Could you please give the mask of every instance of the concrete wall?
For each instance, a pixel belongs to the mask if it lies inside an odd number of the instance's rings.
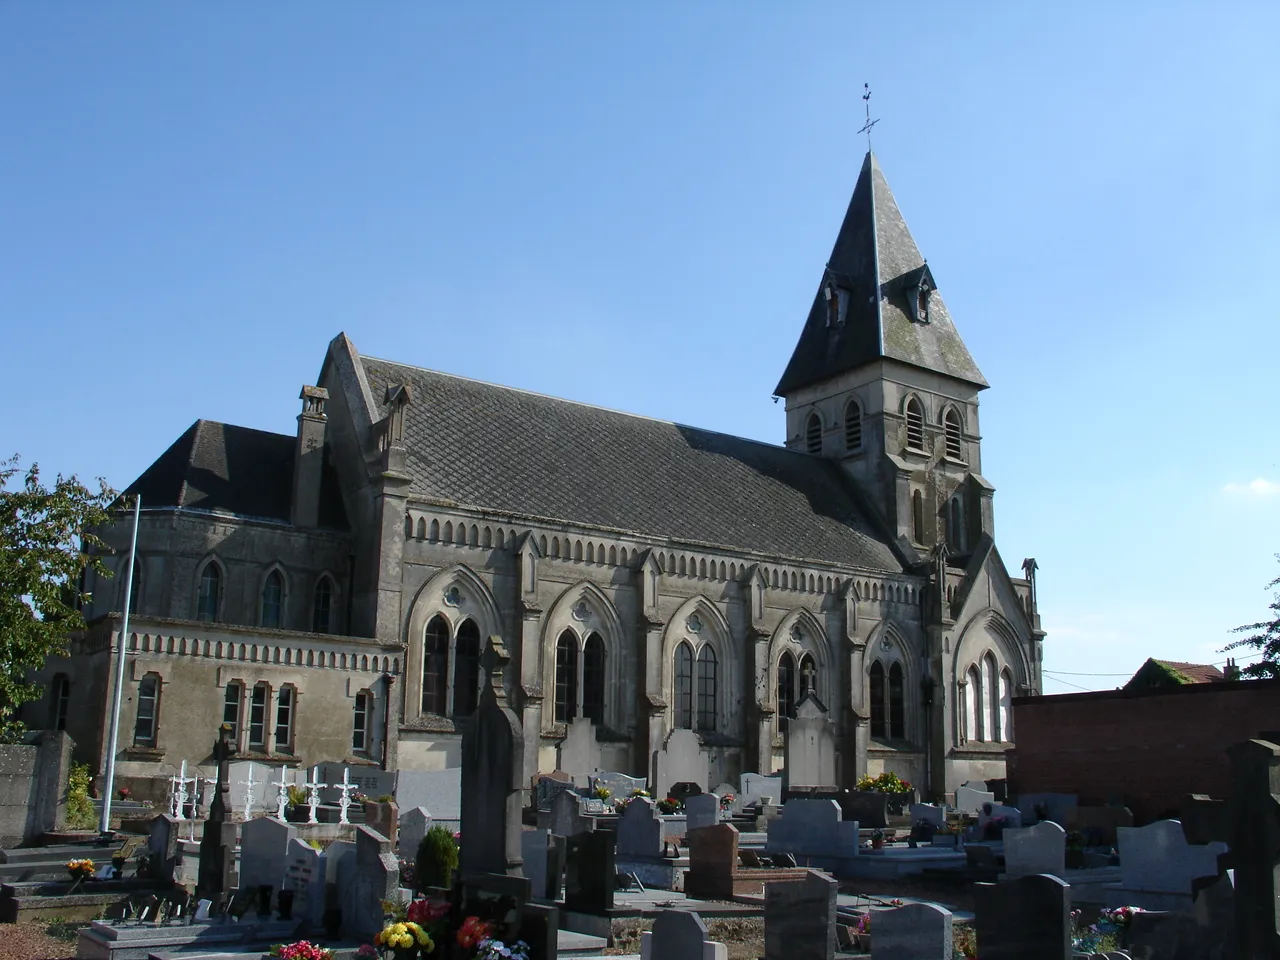
[[[31,737],[32,743],[0,746],[0,848],[35,843],[44,832],[62,828],[65,824],[67,779],[70,771],[72,742],[64,732],[43,731]]]
[[[1232,780],[1226,750],[1230,745],[1280,728],[1280,680],[1198,684],[1169,689],[1068,694],[1035,698],[1014,698],[1013,707],[1017,746],[1010,754],[1010,794],[1050,792],[1077,793],[1082,804],[1101,804],[1121,794],[1139,822],[1151,821],[1177,809],[1189,792],[1227,798]]]

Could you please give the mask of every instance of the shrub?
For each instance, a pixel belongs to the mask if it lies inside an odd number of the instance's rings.
[[[441,887],[449,887],[452,883],[453,872],[457,868],[459,860],[457,843],[452,832],[444,826],[436,825],[429,830],[419,845],[415,863],[416,883],[420,891],[428,886]]]
[[[308,800],[308,793],[303,787],[295,785],[288,785],[286,788],[288,806],[299,808],[307,806]]]
[[[89,791],[91,780],[88,764],[73,763],[68,779],[67,802],[67,825],[74,829],[92,829],[97,823]]]

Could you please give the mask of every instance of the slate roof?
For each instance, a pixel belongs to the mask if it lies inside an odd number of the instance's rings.
[[[906,299],[911,282],[918,278],[925,261],[912,238],[875,156],[868,153],[800,339],[774,393],[780,397],[812,383],[817,383],[883,357],[911,364],[984,387],[988,385],[959,335],[937,289],[930,295],[928,323],[911,320]],[[823,287],[828,277],[849,293],[844,323],[829,326]]]
[[[833,462],[754,441],[371,358],[360,357],[380,417],[386,414],[387,387],[410,384],[414,395],[407,414],[406,440],[412,495],[422,499],[491,510],[525,518],[541,518],[754,552],[768,556],[808,559],[887,572],[903,570],[885,535],[874,528],[848,479]]]
[[[199,419],[124,491],[125,495],[141,493],[144,507],[176,507],[214,511],[246,517],[289,522],[291,513],[295,437]],[[332,470],[326,463],[321,492],[321,526],[343,529],[348,526]]]

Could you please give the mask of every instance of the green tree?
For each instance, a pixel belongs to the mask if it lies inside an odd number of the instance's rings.
[[[109,507],[116,495],[101,478],[95,493],[74,477],[58,476],[51,489],[41,485],[38,465],[34,463],[23,473],[17,456],[0,463],[0,739],[13,740],[24,730],[14,714],[23,703],[40,697],[41,687],[29,682],[29,672],[42,666],[50,656],[65,653],[68,633],[85,627],[80,607],[88,597],[82,590],[82,573],[87,566],[110,577],[97,551],[106,547],[91,531],[110,520]],[[21,473],[23,481],[10,490],[10,481]]]
[[[1280,577],[1276,577],[1266,587],[1274,592],[1269,609],[1273,615],[1271,620],[1238,626],[1232,633],[1247,633],[1251,635],[1227,644],[1222,653],[1247,648],[1261,652],[1261,659],[1257,662],[1242,668],[1241,675],[1252,678],[1269,678],[1280,677]]]

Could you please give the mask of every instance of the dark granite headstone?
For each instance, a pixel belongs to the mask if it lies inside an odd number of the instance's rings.
[[[567,842],[566,838],[554,835],[549,835],[546,858],[546,898],[553,901],[559,900],[562,894],[565,872],[567,849]]]
[[[882,828],[888,826],[888,795],[882,792],[866,791],[844,791],[834,797],[840,805],[843,821],[857,821],[861,828]]]
[[[810,870],[801,881],[772,882],[765,884],[765,960],[834,960],[836,945],[836,922],[838,882],[832,878]]]
[[[530,903],[526,903],[523,908],[520,928],[518,938],[529,945],[529,960],[557,960],[558,952],[558,909],[552,906]]]
[[[1234,865],[1237,952],[1241,958],[1280,958],[1280,746],[1269,741],[1249,740],[1227,749],[1232,765],[1232,835],[1228,841]]]
[[[567,840],[565,906],[567,910],[585,913],[602,913],[613,907],[616,878],[614,847],[616,835],[608,830],[580,834]]]
[[[1134,914],[1125,938],[1128,949],[1137,960],[1238,960],[1235,939],[1235,907],[1232,883],[1225,873],[1211,886],[1197,893],[1191,912],[1142,912]]]
[[[983,960],[1070,960],[1072,955],[1070,920],[1070,887],[1057,877],[1034,875],[994,884],[979,883],[975,887],[975,930]]]

